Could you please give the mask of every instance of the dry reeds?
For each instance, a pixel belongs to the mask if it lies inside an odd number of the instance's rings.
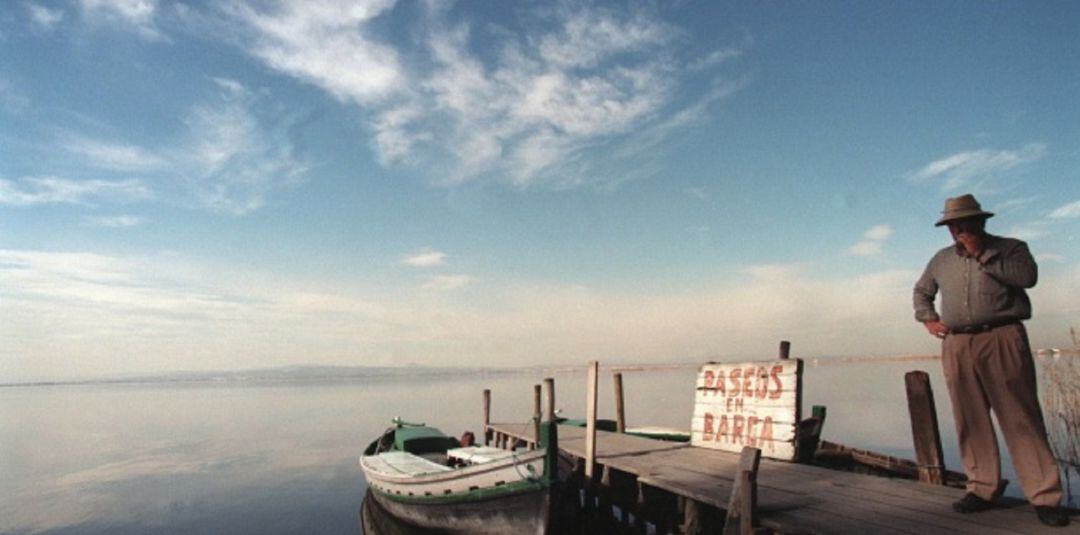
[[[1080,481],[1080,357],[1076,351],[1066,352],[1056,352],[1041,357],[1041,370],[1043,406],[1050,442],[1059,464],[1063,470],[1065,488],[1069,505],[1075,505],[1071,482],[1074,475]],[[1070,333],[1076,350],[1080,350],[1080,345],[1075,328],[1071,328]]]

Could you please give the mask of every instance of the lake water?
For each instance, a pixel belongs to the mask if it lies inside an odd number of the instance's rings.
[[[357,516],[365,489],[357,463],[358,453],[397,416],[428,422],[453,435],[480,428],[482,389],[491,388],[493,421],[525,421],[532,409],[532,385],[542,382],[544,373],[466,377],[405,377],[364,382],[239,385],[190,384],[131,384],[0,388],[0,533],[90,534],[95,533],[358,533]],[[814,365],[808,360],[804,376],[804,414],[814,405],[826,405],[829,411],[822,438],[843,444],[913,458],[903,376],[907,370],[928,370],[934,387],[948,468],[960,470],[949,403],[938,361]],[[628,424],[687,427],[693,406],[694,368],[660,371],[623,371]],[[585,415],[585,373],[555,373],[557,404],[566,416]],[[613,417],[611,378],[605,372],[601,380],[600,417]],[[1007,457],[1003,477],[1017,481]],[[1019,495],[1019,487],[1012,483],[1008,494]]]

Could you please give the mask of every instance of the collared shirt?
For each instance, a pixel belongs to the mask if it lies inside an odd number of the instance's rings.
[[[1031,315],[1031,303],[1025,289],[1033,287],[1037,281],[1037,266],[1026,244],[1020,240],[987,235],[983,252],[976,258],[968,257],[958,245],[951,245],[938,251],[930,261],[914,288],[913,299],[916,320],[922,322],[939,320],[951,329],[987,324],[1029,319]],[[940,315],[934,308],[936,294],[941,291]]]

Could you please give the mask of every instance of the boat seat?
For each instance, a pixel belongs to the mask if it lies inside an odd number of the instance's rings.
[[[371,468],[379,472],[390,474],[417,475],[450,471],[451,467],[432,461],[411,453],[398,451],[391,451],[368,457],[366,461]]]
[[[456,460],[464,462],[468,464],[482,464],[505,459],[514,456],[516,452],[488,446],[470,446],[451,449],[447,451],[447,457],[452,460]]]

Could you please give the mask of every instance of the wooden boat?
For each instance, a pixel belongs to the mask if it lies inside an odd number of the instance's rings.
[[[556,426],[548,421],[541,425],[540,448],[514,451],[482,446],[462,446],[436,428],[395,419],[393,425],[366,448],[359,461],[371,495],[389,514],[412,525],[453,533],[548,533],[551,521],[552,488],[555,480],[558,450]]]

